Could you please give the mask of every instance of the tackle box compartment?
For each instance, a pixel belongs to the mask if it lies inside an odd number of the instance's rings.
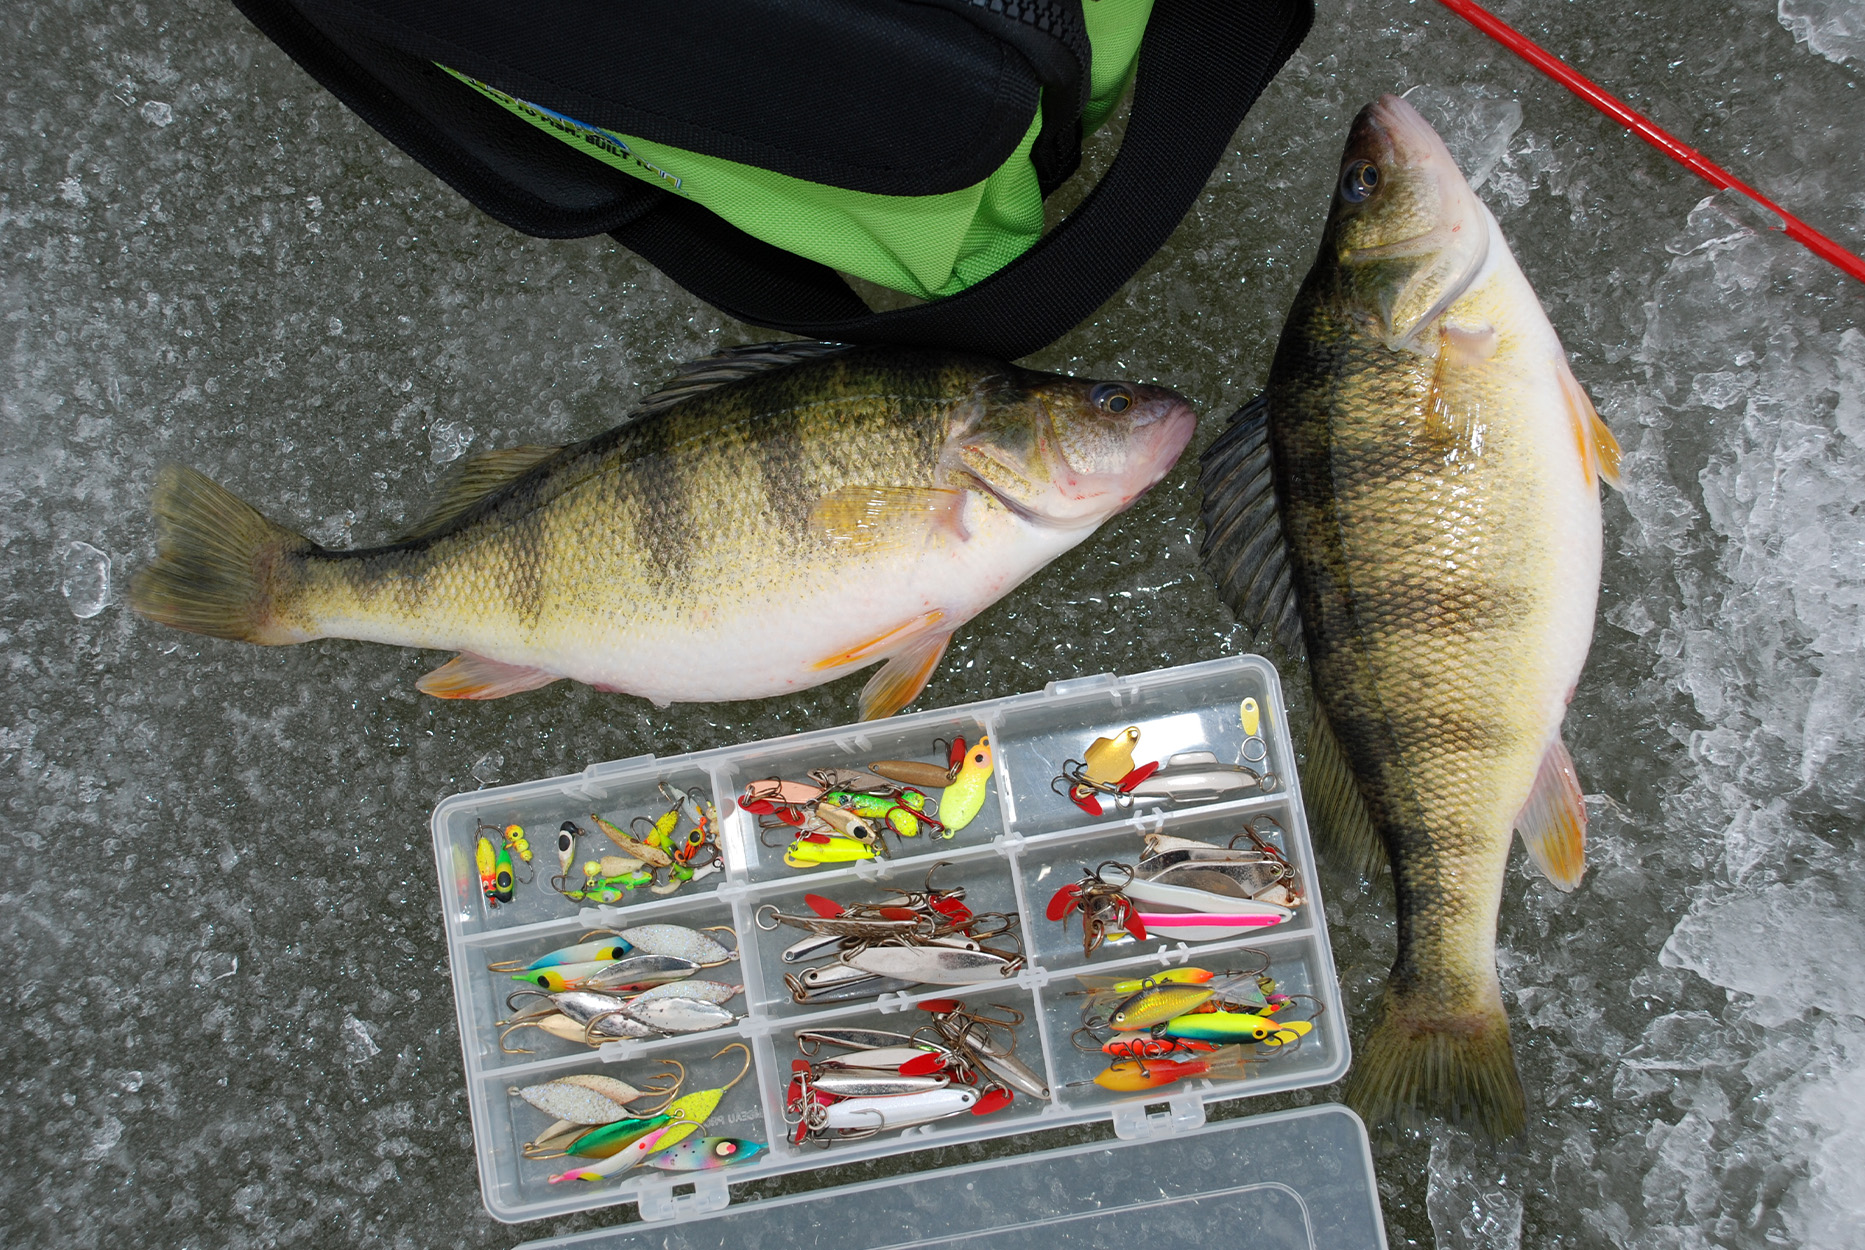
[[[1237,1164],[1212,1184],[1246,1206],[1285,1182],[1258,1179],[1256,1140],[1224,1135],[1265,1116],[1204,1125],[1207,1104],[1332,1083],[1348,1069],[1347,1033],[1277,674],[1262,658],[1243,655],[1119,678],[1109,674],[1051,683],[1042,691],[662,759],[649,756],[592,765],[579,774],[457,794],[436,806],[432,826],[483,1200],[493,1217],[512,1223],[635,1201],[644,1220],[691,1219],[726,1208],[733,1183],[826,1169],[850,1162],[1105,1121],[1119,1140],[1061,1152],[1005,1154],[1018,1162],[1053,1157],[1059,1169],[1138,1141],[1197,1140],[1208,1155],[1228,1139]],[[936,997],[998,1003],[1023,1014],[1015,1053],[1048,1082],[1050,1102],[1020,1094],[1005,1108],[826,1146],[789,1142],[783,1108],[799,1028],[837,1026],[910,1032],[928,1018],[918,1005]],[[1071,1043],[1081,1015],[1076,974],[1134,973],[1186,963],[1224,970],[1267,962],[1281,990],[1311,999],[1314,1027],[1301,1043],[1236,1080],[1191,1079],[1138,1094],[1115,1094],[1089,1081],[1106,1060]],[[731,930],[714,935],[739,952],[735,962],[699,976],[744,985],[731,1027],[590,1049],[536,1032],[499,1043],[514,981],[488,964],[528,960],[576,941],[587,931],[656,923]],[[804,934],[791,927],[765,932],[753,920],[768,903],[790,910],[808,892],[850,902],[880,898],[881,886],[920,889],[936,864],[935,885],[966,887],[968,907],[1014,913],[1025,967],[991,987],[923,987],[868,999],[801,1006],[785,990],[778,952]],[[1223,843],[1247,823],[1264,832],[1296,868],[1307,900],[1289,923],[1209,942],[1116,940],[1084,958],[1079,917],[1052,923],[1043,909],[1054,892],[1106,859],[1136,860],[1148,831]],[[990,735],[995,765],[982,812],[953,838],[897,838],[892,858],[804,870],[784,865],[782,848],[761,841],[757,818],[732,802],[749,781],[886,758],[934,759],[934,742]],[[666,1059],[686,1065],[686,1092],[721,1086],[750,1061],[699,1134],[754,1138],[768,1148],[746,1163],[712,1171],[670,1174],[638,1167],[606,1182],[547,1181],[563,1164],[525,1159],[520,1150],[550,1119],[507,1091],[570,1073],[604,1073],[643,1085]],[[599,814],[619,825],[666,810],[661,787],[699,790],[717,805],[723,870],[660,898],[642,892],[615,906],[583,906],[548,888],[558,824]],[[1179,751],[1210,749],[1225,763],[1260,751],[1278,782],[1267,793],[1181,807],[1140,805],[1094,818],[1051,785],[1066,760],[1130,725],[1142,730],[1135,761],[1163,761]],[[481,891],[473,852],[481,831],[516,823],[525,826],[535,857],[511,902],[491,908]],[[1333,1170],[1360,1177],[1378,1225],[1370,1168],[1346,1152]],[[1246,745],[1240,704],[1254,699],[1261,743]],[[1330,1133],[1349,1120],[1365,1157],[1364,1128],[1337,1107]],[[996,1160],[964,1166],[1015,1174]],[[1122,1150],[1122,1168],[1148,1153]]]

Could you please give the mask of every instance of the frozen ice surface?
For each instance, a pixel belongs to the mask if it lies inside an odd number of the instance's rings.
[[[406,525],[459,452],[596,433],[677,363],[760,332],[724,321],[606,240],[528,241],[483,218],[341,108],[217,0],[145,5],[28,0],[0,7],[0,353],[0,621],[8,681],[0,738],[8,865],[0,932],[15,972],[0,1105],[0,1243],[37,1246],[504,1246],[607,1216],[502,1228],[479,1205],[425,820],[440,795],[651,751],[672,754],[847,720],[859,678],[783,701],[662,709],[564,684],[489,705],[443,705],[412,689],[440,657],[337,641],[268,651],[168,632],[117,609],[74,620],[62,552],[80,538],[130,572],[154,547],[146,497],[160,462],[192,463],[323,542],[376,542]],[[1499,951],[1532,1115],[1527,1143],[1505,1165],[1436,1131],[1399,1136],[1378,1159],[1392,1244],[1455,1243],[1519,1198],[1521,1247],[1855,1247],[1865,1211],[1865,1015],[1858,986],[1865,725],[1865,292],[1423,0],[1324,0],[1310,41],[1265,96],[1179,233],[1126,290],[1035,365],[1173,384],[1207,412],[1203,441],[1261,385],[1288,300],[1313,255],[1349,119],[1377,93],[1417,88],[1473,167],[1495,161],[1482,189],[1626,455],[1626,491],[1609,497],[1601,621],[1566,731],[1590,798],[1592,872],[1569,897],[1522,868],[1506,888]],[[1792,4],[1812,24],[1799,44],[1766,0],[1658,0],[1641,6],[1497,0],[1502,16],[1836,237],[1865,242],[1865,127],[1858,62],[1814,54],[1857,6]],[[1197,571],[1191,456],[1156,492],[958,635],[925,700],[953,702],[1251,649]],[[1349,1005],[1363,1016],[1392,956],[1389,891],[1334,874],[1334,935]],[[1093,142],[1090,166],[1106,162],[1119,128]]]
[[[1865,0],[1779,0],[1778,18],[1781,24],[1792,32],[1797,42],[1806,43],[1811,50],[1835,62],[1850,60],[1865,62]]]

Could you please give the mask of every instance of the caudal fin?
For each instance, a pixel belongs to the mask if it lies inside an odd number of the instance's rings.
[[[306,635],[273,623],[275,575],[286,558],[315,548],[308,539],[269,520],[226,489],[192,468],[170,465],[159,471],[151,504],[158,526],[158,556],[132,579],[129,603],[138,614],[162,624],[203,635],[267,644],[301,641]]]
[[[1346,1101],[1370,1124],[1407,1120],[1412,1113],[1437,1113],[1454,1120],[1473,1119],[1498,1140],[1521,1134],[1526,1124],[1525,1095],[1515,1066],[1507,1016],[1500,1003],[1465,1013],[1449,1012],[1423,992],[1405,993],[1389,985],[1381,1004],[1379,1020],[1358,1050],[1345,1090]]]

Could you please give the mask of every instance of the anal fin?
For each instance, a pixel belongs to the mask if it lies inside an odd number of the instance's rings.
[[[430,696],[451,699],[495,699],[541,687],[562,679],[560,674],[551,673],[539,668],[509,664],[464,652],[419,679],[416,687]]]
[[[1538,869],[1561,891],[1572,891],[1579,886],[1586,870],[1585,833],[1587,820],[1582,792],[1570,754],[1558,735],[1545,753],[1531,793],[1514,824]]]
[[[906,647],[892,656],[868,681],[861,692],[860,719],[864,721],[880,719],[893,715],[917,697],[934,671],[952,636],[950,631],[927,634],[914,640]]]
[[[1307,758],[1301,777],[1303,796],[1311,814],[1313,826],[1343,866],[1368,877],[1374,875],[1387,865],[1387,854],[1340,743],[1320,706],[1316,705],[1307,746]]]

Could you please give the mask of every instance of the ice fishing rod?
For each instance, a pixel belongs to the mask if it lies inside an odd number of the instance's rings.
[[[1736,191],[1778,218],[1786,235],[1854,278],[1865,282],[1865,260],[1814,228],[1675,137],[1472,0],[1439,0],[1440,3],[1602,112],[1718,188]]]

